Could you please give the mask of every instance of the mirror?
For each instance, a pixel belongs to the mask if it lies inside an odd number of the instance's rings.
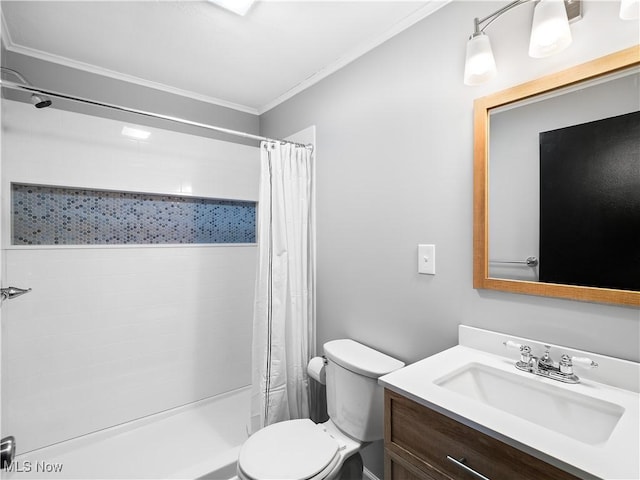
[[[474,104],[474,288],[487,289],[588,301],[640,306],[640,203],[638,143],[639,109],[640,45],[476,100]],[[604,137],[616,148],[614,153],[607,147],[607,155],[600,153],[597,137]],[[597,232],[606,232],[607,242],[591,250],[592,240],[587,236],[604,237]],[[601,215],[595,215],[611,202],[619,204],[613,212],[605,209]],[[603,261],[602,251],[614,256]],[[587,168],[583,166],[585,161],[596,162]],[[590,206],[591,197],[601,204]],[[600,217],[605,223],[593,223]]]

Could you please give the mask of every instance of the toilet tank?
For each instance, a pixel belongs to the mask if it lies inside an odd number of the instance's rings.
[[[324,343],[324,352],[327,359],[326,374],[327,406],[329,417],[339,429],[354,439],[365,442],[383,439],[383,389],[378,384],[378,378],[404,366],[403,362],[349,339],[342,339]]]

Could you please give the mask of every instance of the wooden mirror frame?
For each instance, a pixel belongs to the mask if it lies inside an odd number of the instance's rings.
[[[492,109],[535,96],[629,68],[640,65],[640,44],[597,59],[475,100],[474,105],[474,265],[473,287],[477,289],[486,289],[517,293],[614,304],[640,306],[640,292],[633,291],[506,279],[492,278],[488,277],[488,186],[489,160],[488,156],[489,126],[489,114]]]

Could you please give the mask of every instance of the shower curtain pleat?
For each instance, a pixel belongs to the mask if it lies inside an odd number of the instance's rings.
[[[314,351],[314,333],[315,324],[313,304],[314,264],[313,260],[314,240],[312,208],[312,154],[309,149],[289,144],[261,142],[261,176],[258,217],[258,259],[253,326],[251,432],[276,422],[309,417],[308,375],[305,367]]]

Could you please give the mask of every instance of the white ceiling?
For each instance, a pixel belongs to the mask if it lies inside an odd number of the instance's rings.
[[[378,1],[316,1],[294,0],[284,1],[264,0],[257,2],[245,17],[240,17],[206,1],[170,0],[122,1],[6,1],[2,2],[2,38],[8,50],[252,113],[260,114],[328,75],[444,5],[448,0]]]

